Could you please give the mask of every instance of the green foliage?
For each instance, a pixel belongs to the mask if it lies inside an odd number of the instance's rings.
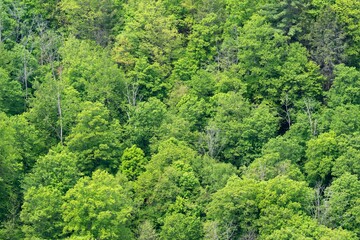
[[[151,98],[146,102],[142,102],[135,106],[129,108],[128,115],[129,119],[128,124],[130,125],[125,126],[125,135],[127,139],[129,148],[134,144],[138,146],[142,149],[147,153],[149,152],[149,146],[150,140],[156,136],[158,132],[160,126],[164,119],[166,111],[166,105],[159,100],[155,98]]]
[[[280,176],[263,183],[265,189],[260,193],[259,198],[260,217],[257,222],[260,234],[266,236],[270,234],[277,229],[279,229],[288,225],[288,221],[293,217],[297,215],[308,214],[310,213],[313,195],[312,189],[308,187],[306,183],[291,180],[284,176]]]
[[[65,143],[69,151],[76,154],[78,168],[87,175],[90,175],[92,171],[99,168],[108,170],[112,172],[116,172],[119,166],[119,162],[123,148],[119,140],[120,132],[121,129],[118,121],[111,119],[109,110],[105,106],[100,103],[84,102],[82,107],[83,109],[78,115],[76,119],[76,124],[72,129],[71,134],[66,139]]]
[[[358,105],[354,105],[346,104],[348,105],[344,105],[337,107],[333,110],[332,117],[330,125],[330,129],[336,133],[337,135],[344,134],[351,134],[360,130],[359,127],[360,121],[359,123],[360,113],[360,106]],[[346,118],[343,117],[346,116]]]
[[[349,62],[353,65],[359,66],[357,60],[359,53],[358,47],[360,42],[360,27],[358,23],[359,22],[360,4],[358,1],[352,0],[336,0],[332,7],[333,7],[338,19],[339,19],[339,23],[343,28],[348,38],[349,43],[346,48],[345,52],[349,58]]]
[[[318,71],[318,67],[312,62],[307,59],[308,54],[305,48],[299,43],[288,44],[288,37],[283,35],[283,32],[274,28],[267,22],[265,18],[257,15],[253,15],[240,30],[240,35],[237,39],[239,48],[238,51],[238,62],[237,67],[240,77],[247,85],[247,89],[248,97],[255,101],[259,101],[263,99],[267,99],[271,101],[279,101],[280,96],[285,93],[288,93],[291,99],[298,99],[298,95],[302,95],[316,97],[320,95],[323,80]]]
[[[199,174],[200,183],[202,187],[208,191],[209,193],[213,193],[225,186],[227,182],[230,177],[236,175],[237,171],[236,167],[231,164],[227,163],[219,162],[205,155],[201,160],[198,160],[200,166],[196,167],[194,166],[195,171]]]
[[[336,138],[336,135],[333,131],[328,133],[324,133],[315,138],[308,141],[308,147],[306,151],[307,160],[305,164],[305,170],[308,176],[307,176],[310,183],[314,185],[318,182],[328,183],[331,175],[331,170],[334,161],[338,155],[338,146]]]
[[[134,185],[135,194],[135,198],[141,209],[139,213],[142,218],[145,217],[149,218],[156,223],[162,223],[161,219],[169,209],[173,202],[179,197],[192,201],[196,199],[200,193],[200,182],[193,168],[193,163],[197,162],[196,152],[188,147],[184,143],[174,139],[169,139],[169,140],[161,142],[158,148],[158,153],[153,155],[146,167],[146,171],[141,174],[140,175]]]
[[[360,97],[359,92],[360,88],[359,83],[360,75],[359,71],[354,68],[343,65],[339,65],[335,67],[335,78],[332,87],[328,93],[329,103],[330,106],[338,106],[342,104],[360,104]]]
[[[267,240],[274,239],[310,239],[337,239],[341,240],[350,239],[356,239],[356,236],[352,233],[348,231],[340,229],[330,229],[323,226],[319,226],[317,222],[309,217],[295,215],[287,221],[286,225],[280,229],[274,231],[269,235],[265,235],[260,239],[269,239]]]
[[[185,94],[176,105],[176,108],[178,112],[178,116],[183,118],[192,124],[190,130],[201,129],[204,127],[207,115],[206,108],[207,110],[208,104],[202,99],[200,99],[196,96],[191,95],[189,94]]]
[[[262,153],[265,154],[278,153],[281,160],[289,160],[293,163],[299,163],[303,159],[305,154],[305,150],[303,146],[301,146],[299,142],[294,139],[290,137],[284,136],[278,136],[278,137],[270,139],[263,147]]]
[[[334,69],[335,65],[340,63],[344,61],[346,57],[344,53],[346,45],[344,44],[345,40],[345,35],[339,24],[335,13],[332,8],[328,6],[321,9],[313,23],[309,27],[309,34],[304,38],[308,40],[311,55],[314,60],[320,67],[322,72],[327,79],[328,80],[325,87],[329,89],[331,85],[334,78]]]
[[[134,145],[130,148],[126,148],[121,158],[121,164],[119,168],[119,169],[123,175],[124,174],[129,180],[134,180],[145,170],[145,166],[147,162],[147,159],[146,159],[143,151],[135,145]]]
[[[157,234],[154,228],[154,227],[150,221],[146,220],[146,221],[142,223],[139,227],[139,235],[138,239],[141,240],[156,240],[157,238]]]
[[[217,37],[221,31],[221,22],[219,22],[220,16],[214,13],[208,13],[198,24],[193,24],[192,29],[192,33],[189,35],[188,40],[189,42],[187,46],[187,51],[185,55],[193,61],[194,61],[197,67],[201,67],[202,65],[207,64],[212,60],[216,53],[217,48],[216,44],[220,39]]]
[[[187,240],[194,240],[202,238],[202,227],[201,222],[199,218],[194,216],[187,216],[180,213],[176,213],[171,215],[166,216],[164,220],[164,225],[161,230],[160,239],[169,239],[174,238],[172,239]]]
[[[304,177],[301,172],[299,168],[294,164],[292,164],[290,160],[281,160],[279,153],[272,153],[264,155],[260,158],[255,159],[249,166],[245,174],[247,177],[252,178],[259,180],[268,180],[273,178],[279,175],[283,175],[287,176],[292,179],[297,180],[304,180]]]
[[[359,237],[360,235],[359,223],[360,217],[360,213],[359,209],[360,197],[359,193],[360,187],[360,182],[356,176],[348,173],[344,173],[344,174],[335,180],[326,190],[325,194],[327,198],[328,213],[329,225],[332,227],[341,227],[349,230],[355,232]]]
[[[5,60],[8,61],[6,68],[10,69],[8,70],[12,79],[17,81],[21,83],[23,91],[24,98],[27,100],[31,95],[32,91],[32,86],[36,77],[44,77],[38,72],[39,68],[39,64],[35,56],[33,55],[35,51],[32,50],[32,37],[31,35],[23,39],[21,43],[14,45],[11,49],[10,56]]]
[[[62,196],[61,192],[57,189],[50,186],[41,186],[37,187],[32,187],[27,190],[24,197],[24,203],[22,207],[21,215],[21,219],[24,224],[23,227],[23,232],[25,233],[26,239],[41,239],[58,238],[62,237],[62,233],[63,223],[61,218],[62,214],[61,208],[62,202]]]
[[[74,127],[76,116],[81,109],[79,93],[72,87],[60,78],[56,78],[49,73],[47,75],[42,83],[38,82],[35,85],[36,90],[34,94],[34,98],[30,99],[30,109],[25,116],[36,128],[46,143],[47,147],[50,147],[59,142],[63,142],[64,138],[69,134],[71,127]]]
[[[24,108],[25,105],[23,93],[20,85],[19,82],[11,80],[7,71],[4,69],[0,67],[0,111],[10,114],[17,114],[22,112]]]
[[[126,17],[124,29],[117,37],[113,51],[115,61],[122,65],[127,77],[129,85],[133,85],[137,87],[141,98],[147,98],[153,96],[163,98],[171,85],[166,77],[170,75],[171,66],[170,65],[177,57],[177,51],[181,41],[180,36],[175,27],[175,19],[173,15],[167,15],[162,1],[145,0],[147,1],[130,1],[125,5],[126,13]]]
[[[127,198],[122,187],[113,176],[104,171],[98,170],[93,173],[92,177],[84,177],[79,180],[74,187],[67,192],[64,198],[64,202],[61,209],[64,222],[64,233],[71,235],[71,237],[81,237],[91,239],[112,239],[116,238],[127,239],[132,239],[131,233],[126,225],[131,213],[131,204]]]
[[[221,93],[217,94],[212,98],[216,107],[214,119],[208,126],[207,133],[209,138],[207,147],[210,153],[210,156],[216,156],[213,152],[219,152],[221,160],[229,161],[235,165],[238,166],[249,164],[260,152],[262,146],[269,139],[276,134],[278,122],[278,120],[274,113],[268,105],[262,104],[252,110],[249,104],[245,101],[241,95],[233,92],[229,92],[225,94]]]
[[[59,3],[59,7],[63,14],[64,22],[68,25],[66,28],[70,33],[82,39],[88,39],[95,40],[99,44],[103,46],[107,45],[111,41],[114,36],[114,31],[115,25],[121,21],[121,17],[122,1],[118,0],[108,0],[104,1],[88,0],[61,0]]]
[[[359,64],[360,34],[359,21],[360,5],[358,0],[225,0],[0,0],[0,239],[208,239],[212,240],[247,239],[358,239],[360,220],[359,180],[360,172],[360,125]]]
[[[19,153],[16,148],[15,131],[8,123],[9,119],[7,117],[4,113],[0,113],[0,177],[0,221],[4,221],[7,217],[13,217],[12,214],[17,211],[18,197],[18,192],[19,180],[21,179],[22,173],[21,155]]]
[[[57,0],[52,0],[48,1],[42,0],[21,0],[21,5],[24,10],[26,10],[25,15],[26,20],[28,21],[32,18],[36,18],[40,19],[37,21],[47,21],[50,26],[54,28],[59,26],[58,17],[59,19],[59,10],[57,4],[61,1]]]
[[[53,188],[57,190],[63,194],[68,190],[73,187],[80,176],[80,173],[76,165],[77,162],[76,155],[68,152],[59,146],[54,149],[50,150],[48,154],[44,156],[39,158],[32,169],[30,173],[25,177],[23,187],[26,190],[32,187],[49,187]]]
[[[260,201],[259,205],[265,213],[267,208],[271,209],[271,205],[275,205],[295,212],[296,213],[302,212],[309,213],[311,209],[311,203],[313,192],[312,194],[312,189],[308,187],[306,182],[302,181],[295,181],[290,179],[285,176],[280,176],[266,182],[264,189],[260,194]]]
[[[7,124],[12,127],[15,131],[14,138],[15,136],[15,145],[17,150],[21,157],[24,172],[28,172],[33,166],[39,156],[46,153],[47,150],[45,145],[46,145],[39,131],[28,121],[24,115],[17,115],[9,117]],[[31,151],[28,150],[31,149]]]
[[[62,58],[62,65],[58,70],[65,82],[78,91],[82,100],[93,101],[97,101],[104,104],[112,111],[112,115],[117,115],[121,103],[123,99],[124,77],[122,73],[111,59],[107,50],[101,48],[93,42],[86,40],[78,40],[72,37],[70,37],[59,50]]]
[[[334,176],[339,176],[344,173],[346,172],[350,172],[359,176],[360,171],[360,167],[358,159],[359,159],[360,153],[358,149],[355,149],[350,147],[346,152],[346,153],[342,155],[338,158],[335,161],[332,172]]]
[[[275,2],[267,0],[269,1],[264,1],[264,4],[259,6],[259,11],[262,15],[266,17],[266,19],[272,23],[272,25],[278,29],[281,29],[287,35],[296,39],[303,31],[302,26],[306,20],[305,14],[307,9],[309,5],[309,1],[305,0],[296,0],[291,2],[284,0]]]
[[[236,235],[245,233],[255,229],[254,221],[259,217],[259,212],[257,196],[262,189],[257,181],[249,179],[241,179],[237,177],[231,177],[224,188],[216,192],[212,197],[212,201],[207,207],[207,213],[208,219],[216,222],[218,230],[217,230],[220,235],[227,232],[235,233]]]
[[[16,20],[12,18],[11,13],[11,1],[7,0],[1,0],[0,3],[0,42],[10,41],[14,39],[14,28],[16,25]]]

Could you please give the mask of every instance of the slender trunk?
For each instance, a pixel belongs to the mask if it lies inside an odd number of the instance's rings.
[[[60,130],[59,135],[61,144],[63,144],[63,119],[62,115],[61,100],[61,89],[60,89],[62,85],[61,78],[62,71],[60,68],[59,73],[59,79],[57,83],[57,104],[59,120],[59,124]]]
[[[60,141],[62,145],[63,143],[63,127],[62,118],[61,101],[60,92],[58,88],[57,99],[57,104],[59,119],[60,131],[59,136],[60,134]]]
[[[23,49],[24,47],[23,54],[23,67],[24,71],[23,75],[23,79],[25,90],[25,99],[26,101],[24,102],[27,102],[28,98],[28,70],[26,54],[25,50],[26,50],[24,45]]]
[[[315,118],[315,121],[312,116],[312,107],[309,99],[307,99],[306,101],[305,99],[306,113],[308,117],[310,126],[311,134],[315,136],[316,134],[317,128],[316,130],[317,126],[317,122]]]
[[[56,79],[56,75],[54,67],[52,61],[51,65],[53,78],[56,85],[57,94],[56,98],[57,102],[57,109],[59,120],[59,131],[58,135],[60,140],[61,146],[63,143],[63,118],[62,114],[61,97],[61,84],[62,86],[61,79],[62,70],[60,67],[58,70],[58,80]]]

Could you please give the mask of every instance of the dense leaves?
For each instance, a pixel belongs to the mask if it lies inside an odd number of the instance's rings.
[[[332,239],[351,240],[360,238],[360,50],[360,5],[358,0],[125,0],[0,0],[0,239],[8,240],[27,239],[207,239],[212,240],[249,239]]]

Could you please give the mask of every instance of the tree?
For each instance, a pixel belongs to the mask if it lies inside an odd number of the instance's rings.
[[[251,162],[260,152],[262,147],[270,138],[274,137],[279,127],[279,120],[276,114],[270,106],[265,104],[262,104],[253,109],[249,117],[245,118],[243,121],[243,125],[241,130],[242,134],[241,138],[242,138],[247,142],[244,146],[250,146],[245,155],[245,163]]]
[[[205,101],[205,100],[191,94],[185,94],[180,100],[175,107],[176,107],[175,111],[176,111],[178,116],[183,118],[188,121],[191,125],[191,126],[190,130],[194,131],[195,130],[201,131],[204,127],[208,113],[206,110],[208,109],[208,105]]]
[[[275,153],[279,153],[279,156],[281,160],[287,160],[285,159],[291,160],[292,163],[301,163],[301,162],[305,157],[305,148],[295,139],[291,137],[284,135],[286,136],[279,136],[275,138],[269,139],[269,141],[263,146],[262,153],[263,155],[268,154]]]
[[[237,71],[240,79],[244,81],[247,85],[247,97],[256,102],[259,102],[264,99],[277,103],[283,94],[288,93],[289,97],[295,101],[300,96],[318,97],[321,92],[323,80],[319,73],[318,67],[312,62],[307,59],[308,54],[306,49],[300,43],[288,43],[289,37],[284,35],[282,31],[273,27],[267,22],[265,17],[254,14],[244,25],[239,31],[239,36],[236,40],[239,47],[238,54],[238,65],[231,71]]]
[[[359,55],[359,49],[358,51],[360,32],[360,28],[358,23],[359,19],[360,7],[360,2],[353,0],[336,0],[332,7],[336,15],[340,25],[344,30],[345,34],[347,35],[347,39],[348,43],[345,52],[349,59],[348,60],[349,64],[355,66],[359,66],[357,59]]]
[[[207,13],[197,22],[192,25],[191,29],[191,33],[188,37],[188,41],[186,51],[182,56],[175,64],[172,77],[173,79],[186,81],[191,79],[198,69],[203,69],[212,62],[217,60],[218,48],[220,48],[222,25],[223,23],[221,13],[222,10],[220,6],[217,10],[217,13],[213,12]]]
[[[22,173],[21,155],[19,153],[16,148],[15,131],[8,123],[8,118],[4,113],[0,113],[0,179],[0,221],[2,222],[7,219],[14,219],[19,209],[19,182],[21,181]]]
[[[59,78],[51,73],[48,73],[43,82],[35,84],[36,91],[33,98],[30,101],[30,109],[25,116],[36,128],[40,133],[43,139],[46,139],[46,143],[48,147],[55,145],[59,142],[63,143],[65,138],[69,133],[75,122],[76,115],[81,111],[80,99],[79,92],[62,80],[61,75]]]
[[[28,189],[25,193],[24,200],[20,217],[24,224],[22,228],[24,233],[25,233],[26,239],[56,239],[62,237],[62,232],[63,224],[61,216],[62,194],[59,190],[50,186],[40,186],[38,187],[32,187]]]
[[[333,181],[331,185],[327,188],[325,192],[328,217],[330,227],[341,227],[347,229],[356,233],[359,238],[360,235],[359,223],[360,217],[360,212],[358,206],[360,202],[360,182],[356,175],[352,175],[348,173],[345,173]]]
[[[360,109],[360,105],[345,104],[344,105],[336,107],[333,111],[331,120],[330,125],[330,129],[336,133],[337,135],[344,134],[345,134],[349,135],[360,130],[358,126],[359,126],[360,122],[359,121],[360,115],[359,113]],[[342,117],[346,115],[346,118]]]
[[[331,178],[331,169],[333,165],[334,161],[338,156],[338,145],[335,132],[330,132],[328,133],[324,133],[320,135],[316,138],[309,140],[307,145],[308,147],[306,151],[307,160],[305,164],[305,171],[307,174],[308,181],[314,186],[317,182],[321,182],[324,184],[328,184]]]
[[[261,15],[265,16],[268,21],[272,23],[275,28],[280,29],[287,35],[297,40],[299,36],[304,30],[303,28],[306,22],[306,12],[309,6],[309,1],[305,0],[300,0],[290,1],[284,0],[275,2],[266,0],[263,4],[259,5],[258,11]]]
[[[205,155],[195,163],[198,163],[197,166],[194,166],[194,171],[198,174],[201,186],[209,193],[214,193],[218,190],[224,188],[229,178],[236,175],[237,171],[236,167],[229,163],[220,162]]]
[[[278,120],[271,108],[264,103],[252,109],[249,103],[238,93],[229,92],[225,94],[223,93],[216,94],[212,99],[215,106],[214,109],[215,111],[213,119],[209,121],[208,130],[214,132],[212,138],[216,138],[219,137],[219,140],[210,141],[209,150],[219,152],[218,158],[223,161],[227,161],[237,166],[247,165],[259,154],[263,144],[274,135],[278,127]],[[218,130],[218,137],[216,133]]]
[[[25,191],[33,187],[47,187],[52,188],[58,190],[61,194],[65,194],[69,189],[73,187],[81,175],[76,165],[77,161],[76,157],[78,157],[73,153],[67,152],[62,146],[58,146],[50,150],[48,154],[39,158],[32,169],[30,173],[26,175],[24,180],[23,187]]]
[[[135,145],[134,144],[131,148],[127,148],[125,149],[121,158],[121,164],[119,168],[120,172],[126,176],[128,180],[134,181],[144,170],[145,172],[145,166],[147,162],[147,159],[146,159],[143,151]]]
[[[330,239],[337,239],[341,240],[352,239],[356,239],[356,235],[346,230],[340,229],[331,229],[324,226],[320,225],[313,219],[307,216],[297,215],[293,215],[286,225],[281,228],[274,231],[269,235],[262,235],[263,239],[271,240],[283,239],[323,239],[321,240]]]
[[[125,130],[125,137],[128,147],[132,146],[134,144],[138,146],[143,149],[146,155],[149,154],[149,144],[152,139],[156,139],[160,127],[165,118],[166,108],[165,104],[158,99],[154,98],[150,98],[148,101],[139,103],[137,106],[129,106],[128,116],[129,118],[128,125],[124,126]]]
[[[207,71],[201,69],[201,70],[197,71],[197,73],[191,77],[191,80],[187,82],[187,84],[191,89],[190,91],[194,92],[199,98],[202,98],[207,99],[212,96],[213,96],[216,88],[217,78],[217,77],[213,72]]]
[[[335,65],[345,61],[344,49],[346,48],[345,42],[345,35],[342,30],[337,21],[335,13],[330,6],[326,6],[328,7],[322,9],[316,19],[309,28],[309,33],[307,37],[310,47],[310,51],[312,59],[320,66],[322,74],[328,79],[325,85],[325,89],[329,90],[333,82],[334,78],[334,71]]]
[[[110,112],[102,103],[83,102],[83,110],[78,115],[76,119],[76,124],[72,129],[71,134],[66,139],[65,144],[70,152],[75,153],[77,157],[77,163],[78,167],[84,174],[89,175],[98,168],[106,169],[112,172],[116,172],[120,164],[119,160],[123,149],[119,139],[121,135],[120,130],[121,130],[119,122],[110,117]]]
[[[353,67],[349,67],[342,64],[339,65],[335,66],[335,76],[333,84],[327,95],[328,96],[329,106],[334,107],[338,106],[342,104],[356,104],[356,105],[360,104],[360,97],[359,93],[360,87],[359,83],[360,75],[359,71]]]
[[[360,155],[360,151],[351,147],[345,153],[335,160],[334,166],[333,167],[332,174],[335,176],[340,176],[346,172],[349,172],[353,174],[357,174],[359,177],[360,172],[360,168],[359,163],[357,160]]]
[[[10,79],[9,74],[6,70],[0,67],[0,111],[10,114],[17,114],[22,112],[25,108],[25,103],[23,94],[20,83],[18,82]]]
[[[12,17],[10,11],[11,13],[11,1],[2,0],[1,2],[0,0],[0,13],[1,11],[0,18],[0,43],[5,42],[11,40],[13,40],[14,36],[13,35],[13,31],[16,25],[16,21]]]
[[[229,238],[223,238],[226,239],[231,239],[237,236],[241,236],[242,234],[256,230],[255,221],[259,216],[259,212],[257,196],[261,190],[260,186],[257,181],[250,179],[241,179],[234,176],[229,179],[225,187],[213,194],[212,200],[208,205],[206,211],[208,220],[210,220],[216,223],[219,234],[229,235]]]
[[[266,236],[272,233],[274,230],[279,229],[288,225],[288,221],[294,216],[298,215],[309,214],[312,208],[313,190],[307,186],[307,182],[300,182],[292,180],[284,176],[279,176],[266,182],[262,182],[264,189],[260,192],[258,197],[259,201],[260,217],[256,222],[259,227],[259,231],[261,235]]]
[[[132,239],[131,233],[127,226],[127,222],[129,219],[132,208],[129,199],[127,199],[122,187],[113,176],[104,171],[98,170],[93,173],[92,177],[84,177],[79,180],[74,187],[67,192],[64,198],[64,202],[61,209],[64,222],[64,233],[68,234],[72,237],[78,237],[100,239],[112,239],[116,238],[127,239]]]
[[[147,1],[130,1],[125,5],[126,15],[124,30],[117,36],[113,51],[114,60],[122,66],[129,81],[128,84],[139,88],[139,96],[145,99],[150,97],[165,98],[167,90],[171,88],[171,84],[167,79],[171,72],[171,63],[179,57],[177,56],[181,42],[180,36],[176,28],[176,22],[174,16],[167,14],[164,5],[162,1],[145,0]]]
[[[62,60],[61,65],[58,70],[61,72],[63,81],[78,91],[81,100],[86,101],[97,101],[103,103],[111,112],[112,116],[118,116],[119,111],[122,104],[124,93],[124,77],[122,72],[111,59],[109,52],[107,50],[100,47],[93,42],[88,40],[80,40],[70,37],[59,50]]]
[[[205,138],[207,145],[205,148],[211,157],[218,157],[221,159],[225,159],[233,163],[241,154],[241,150],[234,146],[238,146],[241,133],[241,123],[244,119],[246,117],[250,115],[251,108],[249,103],[243,97],[240,93],[230,92],[225,93],[219,93],[213,96],[210,100],[213,106],[214,112],[213,120],[209,120],[208,126],[205,128],[206,132],[206,138]]]
[[[118,0],[107,0],[103,1],[85,0],[61,0],[59,3],[59,7],[63,14],[63,20],[67,26],[66,29],[72,34],[81,39],[88,39],[95,40],[100,45],[105,46],[109,44],[114,36],[116,25],[121,21],[122,7],[123,2]]]
[[[193,216],[187,216],[183,214],[179,213],[174,213],[165,217],[164,221],[164,225],[161,230],[160,235],[160,239],[168,239],[191,240],[202,239],[202,227],[201,222],[199,217]]]
[[[24,172],[27,173],[30,171],[39,157],[40,156],[46,154],[47,150],[45,140],[42,136],[40,131],[36,127],[35,125],[31,124],[27,118],[27,113],[23,113],[25,114],[12,116],[8,120],[7,124],[12,127],[15,131],[15,146],[19,154],[20,154]]]
[[[279,175],[283,175],[287,176],[291,179],[296,180],[304,180],[304,177],[297,165],[292,163],[289,159],[281,160],[279,153],[272,153],[270,154],[266,154],[259,158],[256,158],[249,166],[246,170],[245,175],[249,178],[253,178],[259,180],[268,180],[273,178]]]
[[[146,220],[139,226],[139,235],[138,239],[141,240],[154,240],[158,239],[158,235],[155,230],[153,225],[150,221]]]
[[[139,208],[138,216],[140,219],[147,218],[158,225],[162,223],[162,219],[179,196],[187,201],[193,202],[199,195],[201,190],[199,179],[193,167],[197,159],[195,151],[188,147],[185,143],[172,138],[160,143],[158,147],[157,153],[153,155],[146,167],[146,171],[140,174],[134,185],[135,198]]]
[[[10,75],[14,80],[18,80],[22,86],[24,97],[26,101],[31,97],[32,93],[32,86],[34,82],[35,78],[35,74],[39,67],[37,60],[33,55],[32,37],[29,32],[29,36],[24,37],[19,44],[15,44],[11,50],[13,54],[12,58],[12,62],[13,68]]]

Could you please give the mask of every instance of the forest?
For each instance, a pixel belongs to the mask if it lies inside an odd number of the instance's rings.
[[[26,239],[31,240],[51,239],[92,240],[114,239],[127,240],[264,240],[357,240],[360,236],[360,0],[38,0],[0,0],[0,240]]]

